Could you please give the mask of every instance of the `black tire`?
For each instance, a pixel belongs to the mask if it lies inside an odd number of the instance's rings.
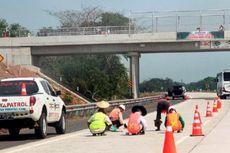
[[[35,128],[35,133],[36,137],[40,139],[44,139],[47,135],[47,124],[46,113],[44,112],[42,112],[41,116],[38,122],[38,127]]]
[[[55,128],[57,134],[64,134],[66,131],[66,124],[65,113],[63,110],[59,121],[56,123]]]
[[[220,99],[226,99],[226,97],[227,96],[224,95],[220,96]]]
[[[11,137],[18,137],[20,132],[20,128],[12,128],[8,129],[8,130]]]

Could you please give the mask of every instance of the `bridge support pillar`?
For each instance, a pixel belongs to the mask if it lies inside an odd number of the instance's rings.
[[[39,67],[40,67],[40,57],[42,56],[32,56],[32,65]]]
[[[130,79],[132,83],[132,87],[131,94],[132,92],[132,97],[135,99],[139,97],[139,62],[140,54],[137,52],[132,52],[128,53],[128,54],[130,61]]]

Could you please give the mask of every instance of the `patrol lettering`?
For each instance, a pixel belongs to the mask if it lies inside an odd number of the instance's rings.
[[[0,103],[0,107],[28,107],[27,103],[25,102],[12,102],[8,103]]]

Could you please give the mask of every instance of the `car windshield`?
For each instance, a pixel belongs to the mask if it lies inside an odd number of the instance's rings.
[[[26,81],[22,80],[24,81],[8,81],[0,82],[0,96],[17,96],[21,95],[22,87],[23,83],[25,86],[25,87],[27,95],[31,95],[38,92],[38,87],[36,83],[37,82],[31,81]]]
[[[182,89],[182,86],[174,86],[173,89],[176,90]]]
[[[230,72],[224,72],[224,81],[230,81]]]

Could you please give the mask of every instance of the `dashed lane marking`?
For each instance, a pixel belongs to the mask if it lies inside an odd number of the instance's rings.
[[[176,145],[178,145],[187,139],[189,136],[185,136],[183,137],[177,141],[176,140]]]

